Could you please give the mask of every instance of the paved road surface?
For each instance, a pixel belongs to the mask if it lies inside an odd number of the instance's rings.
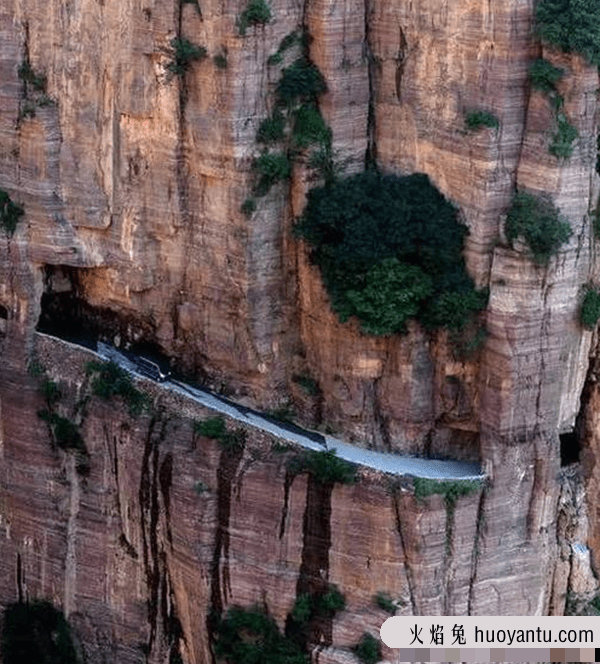
[[[338,456],[348,461],[395,475],[416,477],[441,480],[481,480],[485,477],[478,464],[451,460],[434,460],[373,451],[344,442],[331,436],[308,430],[294,424],[282,422],[272,417],[249,408],[202,388],[193,387],[173,379],[162,383],[163,388],[182,394],[215,411],[224,414],[245,424],[268,432],[281,439],[298,444],[306,448],[319,451],[326,450],[335,450]],[[115,348],[101,342],[97,342],[97,352],[88,347],[40,332],[36,333],[42,336],[46,336],[79,349],[94,353],[101,359],[114,362],[132,374],[146,378],[133,361]]]
[[[342,441],[331,436],[308,430],[293,424],[284,423],[204,389],[190,386],[181,382],[174,380],[163,383],[163,387],[192,398],[206,407],[249,425],[270,433],[282,439],[313,450],[335,450],[338,456],[351,462],[395,475],[444,480],[480,480],[484,477],[478,464],[459,461],[426,459],[368,450]],[[134,363],[113,347],[99,342],[98,347],[98,354],[105,359],[114,361],[128,371],[137,375],[142,375]]]

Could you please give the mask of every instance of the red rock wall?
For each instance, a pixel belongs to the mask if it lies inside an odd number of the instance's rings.
[[[84,428],[94,463],[88,484],[76,480],[73,464],[49,449],[45,427],[34,414],[40,406],[34,381],[25,375],[41,307],[45,264],[77,267],[79,295],[89,304],[119,313],[114,332],[132,339],[143,333],[190,371],[228,385],[264,407],[288,400],[291,375],[309,371],[322,388],[322,403],[304,402],[313,419],[321,407],[325,421],[342,435],[377,448],[480,459],[491,478],[485,496],[461,501],[447,544],[444,505],[435,497],[422,506],[403,494],[392,501],[377,483],[334,490],[331,500],[329,575],[351,598],[349,608],[331,627],[334,647],[350,645],[366,615],[373,629],[382,619],[369,600],[376,587],[404,598],[407,612],[561,613],[574,561],[568,543],[588,539],[581,496],[561,475],[558,434],[573,427],[587,370],[591,336],[577,323],[581,286],[596,274],[590,218],[599,191],[595,172],[598,74],[578,58],[543,52],[567,72],[560,84],[567,116],[580,133],[572,158],[560,162],[547,153],[551,117],[549,101],[527,85],[527,63],[543,51],[531,35],[532,2],[446,2],[273,4],[274,21],[239,37],[234,22],[244,3],[200,5],[153,2],[11,0],[0,8],[0,185],[25,206],[26,216],[13,238],[0,237],[0,303],[9,310],[6,335],[0,341],[2,564],[0,597],[4,603],[17,597],[17,553],[30,594],[50,597],[65,607],[97,660],[140,661],[140,639],[160,660],[166,614],[173,603],[186,634],[185,659],[196,663],[207,660],[205,622],[208,602],[251,602],[262,583],[280,624],[292,604],[302,558],[306,487],[301,479],[292,484],[283,537],[278,536],[285,495],[282,461],[254,462],[245,455],[235,468],[222,468],[217,448],[191,449],[190,423],[134,422],[109,406],[90,413]],[[349,173],[362,169],[367,152],[393,172],[423,171],[460,208],[471,231],[464,255],[477,284],[490,287],[486,345],[470,360],[458,358],[442,333],[430,339],[415,327],[406,338],[364,338],[353,322],[341,325],[330,311],[318,274],[288,232],[310,183],[302,166],[296,166],[291,186],[275,186],[248,221],[238,210],[251,189],[250,169],[259,121],[270,111],[278,70],[265,64],[284,36],[302,24],[313,34],[309,52],[329,84],[320,104],[333,132],[334,150]],[[549,194],[575,229],[569,245],[544,269],[534,266],[522,247],[510,250],[503,239],[503,219],[516,187]],[[192,67],[184,85],[165,82],[166,46],[179,33],[206,47],[210,57]],[[27,54],[35,71],[46,71],[52,103],[19,120],[23,89],[16,70]],[[464,112],[480,106],[496,114],[500,128],[465,134]],[[590,543],[597,549],[596,500],[588,495]],[[77,381],[66,356],[54,371],[74,388]],[[201,498],[192,491],[195,475],[214,488]],[[595,456],[594,410],[588,412],[590,459]],[[228,69],[218,69],[210,58],[227,48]],[[172,472],[169,506],[160,483]],[[146,602],[161,609],[149,617]]]
[[[154,412],[132,419],[122,404],[92,399],[84,412],[80,428],[90,454],[90,474],[84,478],[75,471],[75,456],[52,447],[46,425],[34,412],[45,405],[38,389],[42,379],[22,376],[19,391],[2,386],[3,439],[0,482],[0,595],[3,605],[20,597],[47,598],[64,608],[90,662],[142,662],[147,651],[151,662],[162,662],[172,643],[169,627],[174,616],[180,621],[183,634],[180,645],[184,661],[195,664],[210,660],[207,622],[209,607],[221,611],[234,604],[266,606],[282,628],[298,594],[327,582],[336,584],[346,597],[347,608],[323,631],[323,642],[340,660],[366,629],[376,632],[387,615],[372,601],[377,592],[386,592],[399,602],[401,614],[466,613],[473,584],[474,553],[477,540],[479,493],[459,500],[448,533],[447,510],[440,495],[416,501],[411,492],[376,473],[363,472],[356,485],[324,488],[304,476],[288,477],[284,466],[292,453],[274,452],[271,437],[250,430],[246,451],[232,455],[221,451],[216,442],[193,435],[192,422],[209,414],[205,409],[143,381],[154,401]],[[77,402],[89,391],[83,369],[90,356],[62,343],[39,338],[36,354],[51,379],[58,381],[63,396],[56,407],[61,414],[77,421]]]

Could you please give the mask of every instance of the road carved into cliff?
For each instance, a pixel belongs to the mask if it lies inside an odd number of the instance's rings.
[[[355,464],[371,468],[388,474],[446,481],[461,480],[483,480],[485,476],[478,464],[464,461],[419,458],[369,450],[317,432],[289,423],[281,422],[272,417],[216,394],[205,388],[193,387],[176,380],[156,384],[164,389],[187,397],[214,411],[218,412],[251,427],[265,431],[279,438],[315,451],[334,450],[339,457]],[[137,377],[149,379],[141,374],[135,363],[114,347],[98,342],[98,351],[92,351],[88,348],[41,332],[35,334],[49,337],[80,350],[94,353],[101,359],[115,362],[124,369]]]

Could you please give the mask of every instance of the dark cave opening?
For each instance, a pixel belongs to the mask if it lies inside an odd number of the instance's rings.
[[[8,313],[8,309],[4,306],[0,304],[0,335],[6,334],[7,327]]]
[[[76,269],[63,266],[44,266],[44,290],[41,300],[41,310],[37,325],[36,330],[94,349],[98,333],[91,321],[84,314],[84,304],[79,295],[80,287]]]
[[[87,279],[93,278],[93,268],[80,268],[46,265],[44,269],[44,290],[41,300],[41,310],[36,330],[95,350],[98,340],[117,346],[122,350],[147,357],[167,366],[169,364],[156,339],[156,331],[154,322],[149,316],[143,319],[131,312],[114,310],[107,307],[94,306],[87,302],[85,284]]]
[[[561,466],[563,467],[580,461],[581,444],[580,437],[576,428],[571,431],[559,434],[560,444],[560,448]]]

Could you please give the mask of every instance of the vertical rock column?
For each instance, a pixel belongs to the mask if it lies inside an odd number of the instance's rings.
[[[583,331],[578,319],[582,287],[592,272],[590,249],[593,243],[589,213],[597,196],[598,182],[594,169],[597,104],[594,94],[598,86],[597,70],[585,65],[579,57],[546,53],[546,57],[566,70],[558,89],[565,99],[565,112],[580,134],[571,158],[559,161],[548,153],[549,137],[553,128],[549,100],[536,91],[531,94],[516,181],[517,188],[549,195],[574,230],[571,239],[546,266],[534,264],[525,245],[517,242],[514,249],[499,246],[494,253],[488,321],[489,336],[482,375],[482,458],[492,481],[484,509],[491,526],[485,532],[473,606],[476,613],[506,613],[508,604],[524,613],[544,613],[549,610],[550,596],[549,580],[557,557],[555,521],[559,488],[557,477],[560,465],[559,432],[573,429],[586,373],[590,335]],[[520,597],[515,597],[515,582],[522,577]],[[553,611],[566,598],[553,598]]]

